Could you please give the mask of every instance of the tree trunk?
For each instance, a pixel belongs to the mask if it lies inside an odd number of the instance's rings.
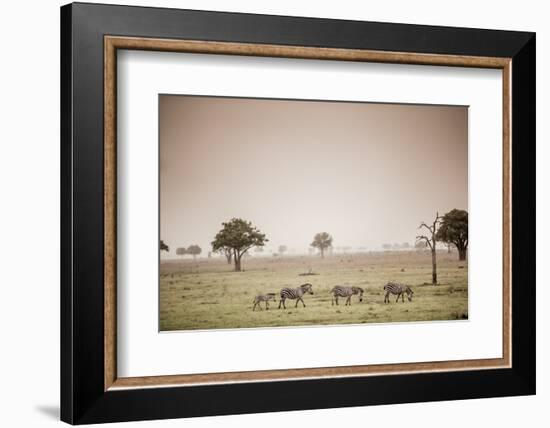
[[[324,249],[322,247],[320,248],[321,256],[323,259],[324,257]]]
[[[467,253],[467,249],[465,248],[460,248],[458,249],[459,253],[459,261],[465,261],[466,259]]]
[[[432,285],[437,285],[437,279],[436,260],[436,252],[435,248],[433,249],[432,250]]]
[[[226,256],[227,262],[228,264],[232,264],[232,256],[231,252],[229,252],[225,254]]]
[[[241,270],[241,255],[239,255],[235,254],[234,257],[235,266],[235,270],[236,272],[240,272]]]

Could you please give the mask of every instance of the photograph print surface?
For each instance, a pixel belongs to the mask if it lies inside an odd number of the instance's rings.
[[[468,320],[468,109],[464,106],[444,106],[167,95],[159,95],[160,256],[160,331],[224,329],[455,320]]]

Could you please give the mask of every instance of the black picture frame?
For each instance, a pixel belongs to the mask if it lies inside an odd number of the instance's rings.
[[[291,17],[76,3],[61,7],[61,420],[77,424],[326,408],[535,394],[535,240],[535,42],[535,33]],[[504,369],[421,373],[356,377],[119,390],[104,390],[104,221],[104,159],[103,140],[104,35],[358,49],[435,54],[504,57],[512,58],[512,298],[512,367]]]

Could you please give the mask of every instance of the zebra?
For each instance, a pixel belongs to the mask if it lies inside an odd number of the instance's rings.
[[[385,294],[384,303],[390,303],[389,297],[390,293],[396,295],[397,295],[396,304],[401,296],[402,302],[404,302],[404,295],[407,294],[408,301],[412,301],[413,292],[409,286],[407,285],[394,282],[388,282],[384,287]]]
[[[261,306],[261,302],[265,302],[266,308],[266,310],[269,310],[269,301],[273,301],[276,302],[276,293],[268,293],[264,295],[258,295],[254,298],[253,302],[254,304],[253,309],[254,312],[257,305],[261,311],[262,310]]]
[[[353,286],[352,287],[348,286],[334,286],[330,292],[332,295],[332,305],[338,305],[338,298],[341,297],[346,298],[345,305],[351,305],[351,299],[352,295],[359,294],[359,302],[362,302],[363,298],[362,298],[364,290],[362,288]]]
[[[296,300],[296,303],[295,308],[300,300],[305,308],[305,304],[302,298],[305,293],[313,295],[312,284],[306,283],[296,288],[285,288],[281,289],[280,293],[280,297],[279,308],[280,309],[282,304],[284,309],[286,309],[285,300],[290,299]]]

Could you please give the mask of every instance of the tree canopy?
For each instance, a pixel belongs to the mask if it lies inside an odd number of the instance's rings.
[[[465,260],[466,258],[468,243],[468,212],[464,210],[453,209],[443,216],[438,230],[436,236],[437,240],[441,242],[454,244],[457,248],[459,255],[459,260]]]
[[[186,254],[189,254],[193,256],[193,258],[196,258],[197,255],[201,254],[202,250],[200,246],[195,244],[189,246],[186,251]]]
[[[183,247],[180,247],[176,249],[176,255],[182,256],[186,254],[187,254],[187,249]]]
[[[212,241],[212,247],[214,251],[218,251],[227,248],[232,251],[233,259],[235,266],[235,271],[241,271],[241,261],[242,257],[247,251],[253,247],[263,247],[268,240],[265,235],[258,230],[251,222],[238,218],[234,218],[227,222],[222,223],[222,229],[216,235],[214,241]]]
[[[166,244],[165,244],[163,240],[160,240],[160,251],[164,251],[169,252],[169,246]]]
[[[326,232],[320,232],[315,235],[313,241],[310,245],[315,248],[319,249],[320,253],[321,253],[321,257],[324,257],[324,251],[332,246],[333,239],[331,235]]]

